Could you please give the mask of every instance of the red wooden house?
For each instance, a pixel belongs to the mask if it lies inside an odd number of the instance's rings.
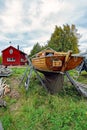
[[[23,52],[18,49],[20,48],[17,49],[12,46],[9,46],[9,47],[3,50],[2,53],[2,64],[6,66],[13,65],[25,65],[27,62],[26,55],[28,55]]]

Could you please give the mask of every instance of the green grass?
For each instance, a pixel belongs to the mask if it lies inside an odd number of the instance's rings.
[[[52,95],[46,92],[46,91],[40,84],[34,73],[33,73],[28,92],[25,91],[24,87],[24,83],[22,83],[20,89],[18,86],[20,79],[23,74],[25,70],[25,68],[13,68],[14,72],[13,75],[7,78],[6,79],[9,84],[10,84],[11,88],[17,90],[15,91],[19,92],[20,96],[18,99],[14,98],[12,98],[8,95],[4,97],[7,103],[7,108],[0,108],[0,119],[2,122],[4,129],[5,130],[87,130],[87,100],[78,94],[78,93],[72,85],[66,81],[65,80],[64,86],[64,90],[63,90],[59,93],[55,95]],[[78,81],[82,81],[83,83],[87,83],[87,73],[83,72],[82,73],[79,77]],[[71,71],[70,73],[72,76],[76,74],[76,72],[75,71]],[[16,83],[13,82],[15,81]]]

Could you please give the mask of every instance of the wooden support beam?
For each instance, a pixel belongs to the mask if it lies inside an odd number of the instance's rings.
[[[34,68],[34,72],[35,72],[37,77],[41,83],[43,87],[44,87],[47,92],[48,90],[46,86],[42,80],[40,76],[36,70]]]
[[[25,83],[25,87],[27,91],[28,90],[30,82],[31,75],[33,70],[33,68],[30,68],[30,69],[27,79]]]
[[[33,66],[31,62],[30,58],[27,57],[28,62],[29,64],[25,72],[24,71],[24,75],[23,75],[20,83],[19,86],[21,86],[21,85],[25,78],[26,78],[25,84],[26,92],[28,90],[30,83],[32,72],[33,71],[34,71],[37,77],[41,83],[43,87],[47,90],[46,86],[45,85],[37,71]],[[28,75],[27,77],[27,73],[29,71]]]
[[[68,78],[72,84],[77,90],[79,93],[85,97],[87,97],[87,85],[74,80],[69,74],[68,72],[65,72],[65,74]]]
[[[4,130],[2,124],[1,120],[0,123],[0,130]]]
[[[67,55],[66,55],[64,63],[62,67],[61,72],[64,72],[70,59],[70,57],[72,53],[72,51],[68,51]]]

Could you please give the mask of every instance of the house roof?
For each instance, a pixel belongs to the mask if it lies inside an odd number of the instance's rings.
[[[21,52],[19,53],[22,53],[26,55],[26,53],[22,52],[24,51],[19,50],[16,48],[12,46],[10,46],[1,51],[3,52],[10,48],[16,49],[16,50]]]

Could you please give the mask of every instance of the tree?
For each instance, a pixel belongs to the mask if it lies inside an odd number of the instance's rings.
[[[0,64],[2,64],[2,56],[0,56]]]
[[[40,50],[41,52],[41,47],[39,43],[37,42],[33,47],[33,48],[30,53],[30,56],[32,56],[39,52]]]
[[[57,51],[65,51],[72,50],[74,54],[75,53],[78,53],[79,52],[78,45],[78,40],[80,37],[79,38],[80,34],[76,32],[78,31],[77,30],[75,26],[76,25],[71,25],[70,27],[67,23],[66,25],[63,25],[63,27],[59,26],[60,27],[56,26],[55,25],[55,29],[52,35],[51,36],[50,40],[48,42],[48,46],[52,48]]]

